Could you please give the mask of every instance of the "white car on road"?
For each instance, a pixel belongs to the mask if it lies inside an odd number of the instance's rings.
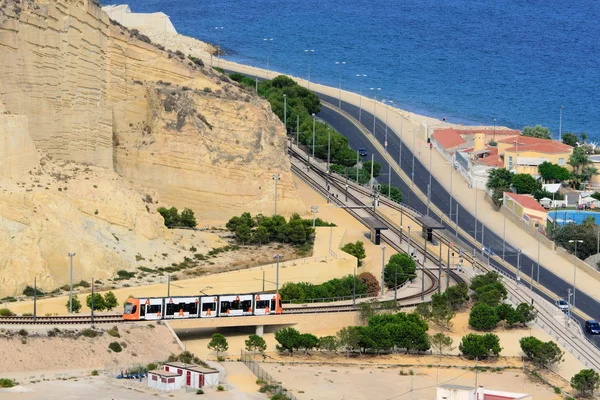
[[[566,312],[569,310],[569,304],[563,299],[557,299],[555,302],[556,305],[561,311]]]

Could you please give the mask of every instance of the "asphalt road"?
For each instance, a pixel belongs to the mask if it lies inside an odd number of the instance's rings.
[[[392,168],[390,178],[388,163],[358,128],[341,114],[323,106],[318,116],[348,138],[351,148],[366,148],[369,156],[363,157],[364,161],[369,161],[374,153],[374,159],[382,165],[379,183],[387,183],[391,178],[391,184],[399,188],[404,196],[403,202],[423,214],[427,214],[427,205],[421,201]],[[456,208],[458,203],[458,225],[472,237],[475,232],[475,216],[449,196],[449,192],[432,176],[430,202],[456,222]],[[396,134],[388,127],[388,143],[387,150],[398,162],[402,169],[409,177],[413,176],[413,164],[412,143],[402,143]],[[519,260],[521,280],[526,287],[533,271],[533,279],[536,280],[538,272],[537,261],[523,254],[518,257],[517,249],[507,241],[505,249],[505,260],[516,267]],[[540,265],[539,272],[539,284],[566,299],[568,289],[572,289],[572,282],[567,282]],[[477,240],[481,242],[495,254],[502,255],[503,237],[484,226],[481,221],[477,221]],[[576,296],[576,307],[596,319],[600,319],[600,303],[578,289]],[[427,188],[430,181],[430,175],[427,168],[415,156],[414,161],[414,183],[423,193],[427,193]],[[377,118],[375,126],[375,137],[383,146],[385,139],[385,122]],[[373,115],[364,109],[361,113],[361,123],[372,133],[373,131]],[[359,120],[359,107],[342,101],[342,110]],[[500,264],[491,259],[489,263],[514,278],[516,274],[508,270]],[[322,100],[334,105],[338,104],[339,99],[317,93]],[[420,145],[416,142],[415,151],[433,151],[425,141]],[[448,226],[444,223],[448,231],[455,235],[454,224]],[[467,246],[471,246],[460,234],[458,238]],[[550,298],[541,292],[535,291],[552,302],[557,299]],[[430,210],[429,215],[436,219],[440,219]],[[600,338],[592,338],[600,347]],[[476,249],[479,253],[482,249]]]

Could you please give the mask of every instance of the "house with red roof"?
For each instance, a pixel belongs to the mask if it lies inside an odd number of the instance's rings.
[[[540,228],[545,229],[547,217],[548,215],[546,210],[532,195],[524,195],[508,192],[504,192],[503,197],[503,206],[533,228]]]
[[[538,177],[538,166],[544,162],[550,162],[564,167],[568,167],[567,163],[573,151],[573,147],[555,140],[535,138],[526,136],[517,136],[517,137],[498,139],[497,144],[499,157],[503,160],[503,167],[515,173],[527,173],[535,177]]]

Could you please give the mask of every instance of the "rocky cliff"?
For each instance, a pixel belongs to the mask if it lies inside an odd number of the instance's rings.
[[[281,174],[278,190],[278,211],[282,213],[303,212],[304,206],[296,197],[285,149],[286,141],[284,128],[271,111],[268,103],[219,74],[193,62],[182,54],[166,52],[143,36],[112,23],[94,2],[85,0],[0,0],[0,185],[0,283],[17,290],[38,275],[47,289],[66,281],[67,251],[78,251],[83,279],[93,275],[114,276],[115,270],[135,268],[136,246],[148,247],[154,240],[168,246],[169,235],[155,211],[157,204],[193,208],[200,225],[222,221],[243,211],[272,213],[275,187],[271,173]],[[142,199],[147,192],[152,192],[155,200],[149,204]],[[66,168],[70,171],[70,184],[62,186]]]

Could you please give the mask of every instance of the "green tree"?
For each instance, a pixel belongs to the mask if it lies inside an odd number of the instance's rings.
[[[471,310],[469,317],[469,325],[475,329],[482,330],[488,330],[492,329],[496,327],[499,321],[499,319],[494,308],[486,304],[482,303],[477,303]]]
[[[600,384],[600,376],[597,372],[592,369],[582,369],[581,371],[572,377],[570,382],[572,387],[579,392],[584,396],[590,396],[594,394],[594,391],[598,389]]]
[[[75,293],[72,297],[72,309],[74,313],[79,313],[79,312],[81,309],[82,305],[76,294]],[[69,310],[70,308],[70,302],[71,301],[67,300],[66,305],[66,309]]]
[[[382,184],[381,187],[381,194],[387,197],[391,200],[397,203],[402,203],[403,197],[401,191],[397,188],[393,186],[390,187],[388,184]]]
[[[252,242],[261,245],[269,242],[270,238],[270,235],[268,230],[264,225],[263,227],[262,225],[257,227],[255,231],[252,234],[252,239],[251,237]]]
[[[294,350],[298,348],[300,335],[299,331],[292,327],[288,327],[279,330],[275,332],[275,339],[280,344],[276,345],[277,350],[281,352],[288,351],[291,357]]]
[[[249,226],[245,224],[238,224],[235,231],[236,240],[244,244],[249,242],[252,238],[252,234],[251,230]]]
[[[159,207],[157,210],[161,215],[164,219],[164,225],[170,228],[171,227],[178,226],[180,223],[178,212],[177,208],[173,207],[169,209],[168,209],[164,207]]]
[[[448,301],[453,310],[458,310],[462,308],[466,304],[469,299],[468,293],[468,289],[467,285],[463,282],[459,284],[454,286],[449,287],[445,292],[448,297]]]
[[[503,191],[507,191],[510,186],[511,186],[513,177],[514,176],[511,172],[504,168],[497,168],[490,171],[488,176],[488,180],[486,184],[487,188],[493,190],[500,190],[500,196]]]
[[[575,147],[567,163],[573,167],[573,172],[575,175],[579,175],[584,167],[592,163],[590,160],[583,147]]]
[[[320,337],[318,341],[318,348],[322,350],[325,350],[331,353],[331,352],[335,352],[339,346],[338,339],[334,336],[323,336],[325,337]]]
[[[472,334],[468,334],[463,337],[459,346],[459,349],[465,357],[473,359],[477,357],[479,358],[492,356],[498,356],[502,349],[500,346],[499,336],[489,333],[484,335]]]
[[[108,291],[104,296],[104,303],[106,308],[110,311],[118,305],[118,302],[116,297],[112,291]]]
[[[304,349],[305,353],[307,353],[318,346],[319,342],[318,338],[314,335],[309,333],[299,334],[297,345],[297,348],[301,348]]]
[[[527,337],[520,338],[520,345],[523,352],[527,357],[537,365],[542,368],[562,362],[564,354],[556,344],[552,341],[544,342],[532,336]]]
[[[409,255],[402,253],[392,255],[389,260],[384,269],[384,277],[387,287],[393,288],[396,283],[399,285],[410,279],[414,279],[416,276],[415,272],[416,270],[416,263]]]
[[[544,139],[550,139],[552,138],[552,134],[550,130],[548,128],[541,125],[536,125],[533,127],[529,126],[525,126],[522,131],[522,135],[532,137]]]
[[[534,320],[537,314],[537,313],[533,305],[523,302],[518,305],[515,311],[517,318],[518,322],[524,325]]]
[[[496,271],[491,271],[484,274],[475,276],[471,281],[470,289],[476,292],[481,287],[498,282],[500,282],[500,276]]]
[[[354,256],[358,259],[359,263],[359,267],[361,264],[361,260],[365,258],[366,257],[366,253],[363,242],[361,241],[360,241],[353,242],[355,243],[350,242],[345,245],[341,248],[341,250],[349,254]]]
[[[566,132],[562,134],[562,141],[563,143],[573,147],[577,146],[577,142],[579,141],[578,135],[574,133],[570,132]]]
[[[554,229],[552,237],[557,244],[573,254],[575,250],[575,243],[568,242],[573,239],[582,240],[584,241],[581,243],[577,243],[577,257],[583,260],[594,254],[596,254],[597,246],[596,240],[598,227],[593,225],[569,223]]]
[[[228,350],[228,343],[226,339],[223,335],[218,333],[214,333],[212,336],[211,341],[207,344],[208,349],[213,350],[211,351],[216,351],[218,359],[220,352],[224,352]]]
[[[381,169],[381,165],[377,162],[376,161],[373,165],[373,178],[377,178],[380,174]],[[367,161],[363,163],[362,170],[370,176],[371,172],[371,161]]]
[[[192,210],[188,208],[184,208],[184,209],[181,213],[179,220],[181,225],[192,228],[196,227],[197,224],[193,210]]]
[[[442,333],[437,333],[430,338],[431,345],[433,349],[439,353],[441,359],[444,351],[448,351],[453,349],[452,344],[453,344],[453,340],[451,337],[447,336]]]
[[[286,227],[287,238],[291,243],[296,245],[306,243],[307,237],[304,224],[302,220],[299,216],[296,218],[292,217],[288,223]],[[297,214],[294,215],[297,216]]]
[[[94,310],[98,311],[102,311],[106,309],[106,304],[105,304],[103,296],[99,293],[94,293]],[[90,309],[92,306],[92,296],[91,294],[86,297],[86,304]]]
[[[517,174],[513,176],[512,182],[512,186],[516,189],[518,194],[531,194],[535,190],[537,185],[536,180],[529,174],[524,173],[520,174]]]
[[[246,350],[250,352],[250,351],[255,352],[263,352],[266,350],[267,346],[265,341],[261,336],[254,334],[253,334],[249,336],[249,337],[245,342]]]
[[[349,355],[349,352],[359,348],[359,335],[357,329],[359,327],[353,326],[343,328],[337,332],[336,336],[339,346],[344,348]]]
[[[546,161],[542,163],[538,166],[538,171],[543,180],[547,182],[560,182],[567,181],[570,177],[569,171],[565,168],[555,164]]]

